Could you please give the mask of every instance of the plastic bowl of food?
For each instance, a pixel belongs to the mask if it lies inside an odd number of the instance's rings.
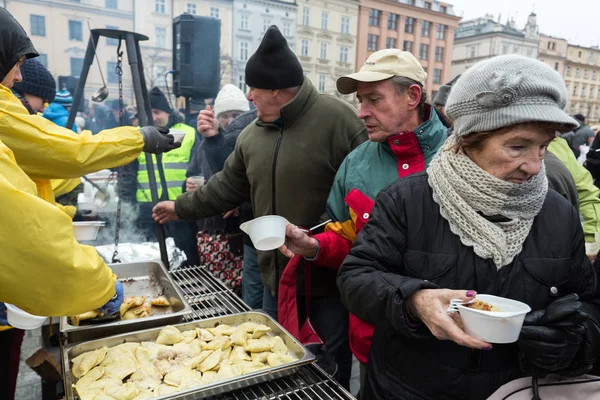
[[[257,218],[240,225],[240,229],[250,236],[251,241],[256,249],[262,251],[276,250],[285,243],[285,235],[286,227],[289,223],[285,218],[275,215],[270,215]]]
[[[76,241],[92,241],[96,239],[99,229],[105,225],[105,223],[101,221],[83,221],[79,222],[73,222],[73,230]]]
[[[471,336],[484,341],[498,344],[513,343],[517,341],[524,321],[525,315],[532,310],[527,304],[514,300],[491,295],[477,295],[474,302],[463,304],[458,304],[459,311],[463,324],[464,331]]]
[[[24,330],[28,330],[40,328],[43,324],[47,317],[38,316],[30,314],[11,304],[5,303],[7,311],[7,320],[10,325],[16,328]]]
[[[169,132],[174,138],[175,142],[182,142],[186,134],[186,132],[182,130],[174,129],[170,129]]]

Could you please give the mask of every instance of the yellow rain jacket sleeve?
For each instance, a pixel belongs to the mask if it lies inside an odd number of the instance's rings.
[[[11,303],[33,314],[49,316],[73,315],[101,307],[115,295],[115,276],[107,265],[101,259],[93,247],[80,245],[74,238],[71,219],[63,212],[53,205],[38,197],[36,186],[17,165],[11,151],[0,140],[0,302]]]
[[[13,152],[19,166],[32,180],[76,178],[99,170],[121,166],[134,161],[143,150],[143,138],[137,127],[121,127],[102,131],[96,135],[87,130],[77,134],[70,130],[59,126],[37,115],[30,115],[17,98],[5,87],[0,84],[0,138]]]
[[[81,177],[74,179],[55,179],[51,180],[51,184],[53,192],[55,197],[58,197],[68,193],[74,190],[78,185],[82,183]]]

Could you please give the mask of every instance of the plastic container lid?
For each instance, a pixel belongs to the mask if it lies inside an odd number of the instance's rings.
[[[262,251],[276,250],[285,243],[285,235],[286,227],[289,223],[285,218],[275,215],[270,215],[253,219],[240,225],[240,229],[250,236],[251,241],[256,249]]]
[[[99,229],[105,225],[105,223],[101,221],[83,221],[79,222],[73,222],[73,229],[74,235],[76,240],[81,241],[91,241],[96,239]]]
[[[33,315],[26,312],[11,304],[5,303],[7,310],[7,320],[10,325],[16,328],[26,330],[36,329],[42,326],[47,318],[47,317]]]

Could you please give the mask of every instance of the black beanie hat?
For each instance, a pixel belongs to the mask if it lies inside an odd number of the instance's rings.
[[[265,89],[281,89],[299,86],[303,83],[304,77],[302,67],[295,54],[289,47],[286,40],[280,32],[276,25],[272,25],[266,32],[257,50],[250,58],[247,62],[245,69],[245,81],[248,86],[252,88]]]
[[[39,97],[46,101],[50,102],[54,101],[56,90],[56,83],[53,77],[43,64],[36,59],[27,59],[21,66],[22,82],[15,82],[12,89],[23,95],[28,94]]]
[[[172,113],[172,110],[165,95],[163,93],[158,87],[154,87],[151,91],[149,96],[150,98],[151,108],[160,110],[170,114]]]
[[[433,105],[440,106],[445,106],[452,87],[461,75],[459,75],[449,82],[443,85],[441,85],[438,92],[434,98],[433,103]]]
[[[39,56],[31,41],[22,27],[6,9],[0,7],[0,81],[4,80],[9,71],[13,68],[22,57],[31,58]]]

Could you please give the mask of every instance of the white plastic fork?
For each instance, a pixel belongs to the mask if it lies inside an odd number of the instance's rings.
[[[449,314],[453,314],[460,311],[459,310],[458,305],[466,304],[460,299],[451,299],[450,302],[447,312]]]

